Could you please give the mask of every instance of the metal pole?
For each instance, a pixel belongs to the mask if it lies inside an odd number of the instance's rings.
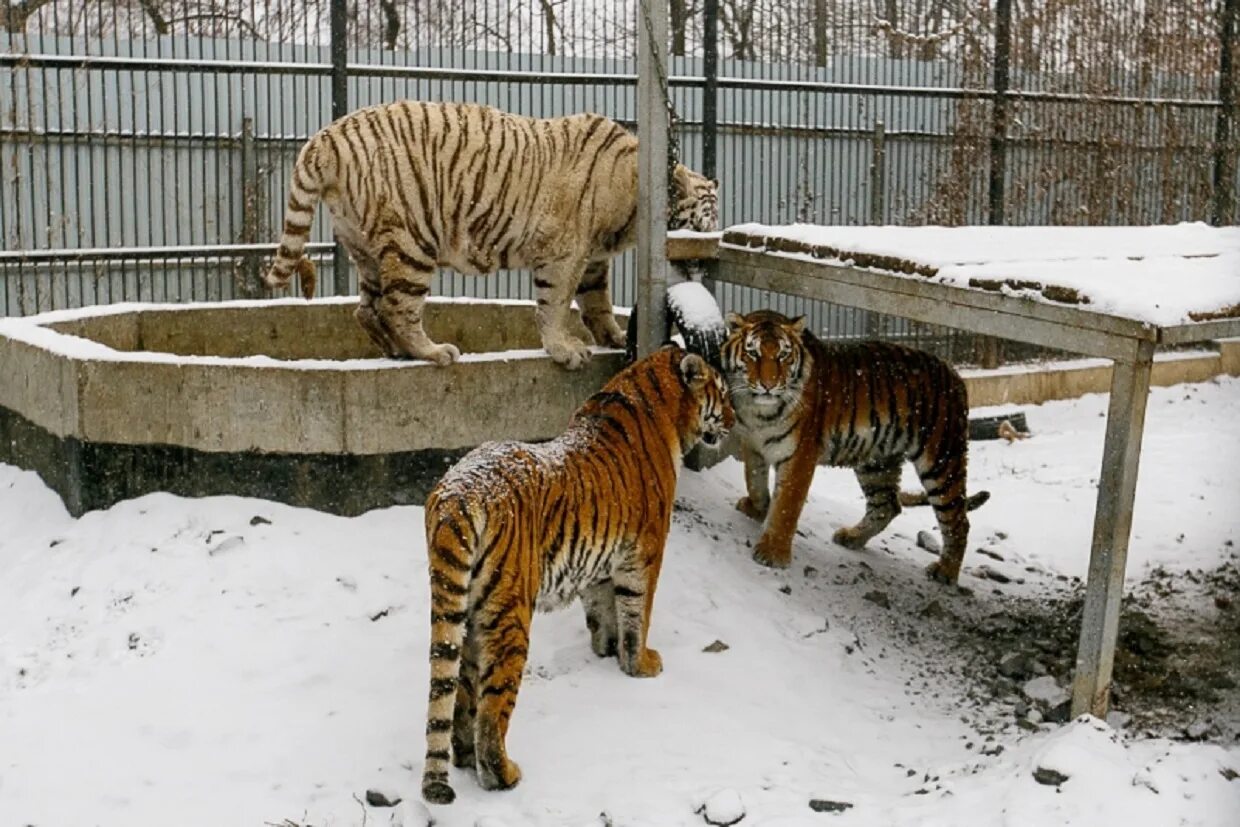
[[[1236,119],[1237,105],[1237,92],[1235,85],[1234,49],[1240,2],[1236,0],[1224,0],[1221,11],[1220,42],[1219,109],[1215,126],[1213,173],[1213,194],[1212,223],[1217,226],[1231,225],[1235,219],[1235,181],[1237,148],[1232,138],[1232,126]]]
[[[638,157],[637,262],[638,357],[644,357],[662,345],[667,330],[666,311],[666,245],[668,150],[669,117],[666,67],[668,63],[668,9],[666,0],[641,0],[638,11],[639,34],[637,107],[639,148]]]
[[[815,65],[824,68],[827,64],[827,0],[814,0],[814,18],[813,25],[814,37]]]
[[[1008,113],[1009,102],[1007,95],[1010,79],[1011,34],[1011,0],[997,0],[993,76],[995,93],[992,115],[992,132],[990,146],[989,201],[989,223],[993,225],[1003,224],[1005,220],[1004,207]]]
[[[259,221],[258,196],[259,190],[253,121],[252,117],[244,117],[242,121],[241,134],[242,220],[242,232],[241,243],[254,244],[258,242],[258,227]],[[242,297],[251,298],[262,295],[260,271],[260,255],[249,253],[242,257],[239,289]]]
[[[718,0],[705,0],[703,11],[703,68],[705,81],[703,95],[703,175],[714,180],[717,176],[718,98]]]
[[[1076,660],[1071,710],[1074,716],[1087,713],[1103,719],[1107,713],[1127,554],[1133,515],[1133,506],[1152,365],[1154,345],[1151,341],[1139,341],[1133,361],[1117,361],[1113,366],[1106,430],[1080,639]]]
[[[884,223],[885,203],[885,126],[883,120],[876,120],[874,127],[872,142],[872,153],[870,171],[870,225],[880,225]]]
[[[331,110],[333,122],[349,113],[348,93],[347,54],[347,43],[348,17],[347,0],[331,0],[330,9],[330,48],[332,69],[331,74]],[[336,242],[333,254],[333,282],[335,295],[341,296],[350,294],[349,281],[348,256],[342,244]]]

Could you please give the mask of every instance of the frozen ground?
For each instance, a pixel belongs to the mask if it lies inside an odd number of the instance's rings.
[[[788,572],[761,570],[748,557],[758,527],[730,508],[742,489],[740,468],[731,460],[703,474],[686,473],[655,608],[651,640],[666,662],[660,678],[634,681],[591,654],[580,609],[540,617],[508,745],[526,777],[512,793],[483,793],[468,774],[455,773],[458,803],[431,812],[438,825],[702,825],[699,806],[720,820],[745,812],[745,825],[1235,825],[1240,819],[1240,724],[1223,675],[1219,698],[1168,704],[1165,727],[1142,723],[1161,696],[1120,689],[1132,720],[1116,729],[1089,718],[1062,726],[1036,723],[1059,699],[1053,650],[1031,685],[995,673],[1029,611],[1076,596],[1085,568],[1106,398],[1024,407],[1034,436],[1018,443],[973,443],[971,479],[994,496],[974,517],[962,591],[937,587],[921,575],[930,557],[913,539],[934,522],[928,509],[909,510],[862,554],[831,545],[832,530],[860,515],[862,500],[849,471],[820,471]],[[256,500],[149,496],[74,520],[35,475],[0,465],[0,825],[413,825],[426,823],[418,795],[427,686],[427,580],[420,508],[391,508],[348,520]],[[1223,629],[1222,649],[1239,650],[1233,584],[1240,536],[1240,379],[1152,391],[1129,571],[1152,616],[1175,603],[1176,629]],[[365,807],[360,801],[372,787],[408,799],[396,809]],[[811,810],[810,800],[852,805],[838,812]]]

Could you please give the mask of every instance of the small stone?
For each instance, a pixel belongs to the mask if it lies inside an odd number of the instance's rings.
[[[976,567],[974,574],[981,579],[987,579],[999,583],[1010,583],[1012,578],[984,564]]]
[[[1037,767],[1033,773],[1034,779],[1040,784],[1052,786],[1058,786],[1069,780],[1069,776],[1055,770],[1042,767]]]
[[[1005,561],[1005,558],[1001,555],[989,549],[983,548],[977,548],[976,553],[1001,562]]]
[[[1219,771],[1223,778],[1229,782],[1240,778],[1240,773],[1229,767],[1222,767]]]
[[[1045,720],[1050,723],[1063,724],[1068,722],[1071,717],[1071,700],[1069,699],[1051,708],[1045,715]]]
[[[809,802],[810,809],[816,812],[842,812],[852,808],[854,805],[848,802],[820,799],[811,799]]]
[[[808,565],[804,567],[804,577],[810,577],[816,575],[818,570],[813,566]]]
[[[1026,652],[1009,652],[1001,658],[997,667],[1000,674],[1014,680],[1024,680],[1032,676],[1032,670],[1029,663],[1030,657]]]
[[[1225,595],[1215,595],[1213,599],[1215,605],[1218,609],[1225,610],[1231,607],[1232,601],[1230,597]]]
[[[272,524],[270,520],[260,515],[254,515],[249,522],[250,526],[266,525],[270,525]]]
[[[718,827],[728,827],[739,822],[745,818],[746,812],[740,796],[735,790],[723,789],[714,793],[706,799],[696,812],[702,815],[706,823]]]
[[[128,637],[128,649],[132,651],[138,648],[140,641],[140,637],[138,633],[131,633]]]
[[[80,591],[80,587],[76,586],[71,589],[70,595],[71,597],[76,596],[76,594]]]
[[[719,653],[730,649],[729,645],[719,640],[716,640],[702,649],[703,653]]]
[[[1070,696],[1067,690],[1059,686],[1054,677],[1049,675],[1044,675],[1028,681],[1022,686],[1022,693],[1030,700],[1044,704],[1049,707],[1053,707],[1067,700]]]
[[[934,533],[928,530],[920,530],[916,536],[916,545],[930,553],[937,555],[941,553],[942,549],[941,541]]]
[[[782,594],[789,595],[793,592],[790,585],[783,585],[779,590]]]
[[[365,799],[367,804],[374,807],[394,807],[402,801],[401,797],[388,792],[381,791],[376,789],[368,789],[365,794]]]
[[[937,599],[929,602],[919,612],[920,616],[931,619],[936,619],[944,617],[947,613]]]
[[[884,609],[890,609],[890,600],[888,596],[885,592],[878,590],[873,590],[863,595],[863,599],[871,602]]]

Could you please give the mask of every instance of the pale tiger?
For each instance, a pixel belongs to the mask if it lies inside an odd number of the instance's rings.
[[[502,268],[533,269],[539,331],[543,346],[554,360],[573,370],[590,358],[589,344],[570,332],[568,322],[574,298],[594,345],[622,347],[626,338],[613,316],[609,285],[609,259],[635,244],[637,205],[637,138],[619,124],[597,113],[538,120],[475,104],[402,101],[361,109],[338,120],[313,135],[302,148],[293,169],[283,234],[267,283],[282,288],[296,272],[307,297],[314,293],[314,266],[303,255],[316,205],[321,198],[332,214],[335,234],[358,266],[360,291],[357,319],[380,350],[390,357],[426,359],[445,366],[460,357],[456,345],[433,343],[423,328],[423,312],[433,273],[440,265],[467,274],[490,274]],[[717,225],[717,183],[677,164],[669,227],[708,230]]]

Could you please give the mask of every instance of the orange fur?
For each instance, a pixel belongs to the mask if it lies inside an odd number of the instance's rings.
[[[486,789],[505,789],[519,782],[520,770],[507,756],[505,739],[526,660],[532,612],[557,608],[581,596],[595,654],[617,656],[623,672],[638,677],[658,675],[662,666],[658,653],[646,646],[649,622],[682,456],[700,440],[716,443],[733,423],[721,376],[701,358],[668,346],[621,372],[577,411],[565,433],[546,444],[489,443],[470,453],[447,473],[428,498],[424,512],[431,579],[431,674],[423,796],[430,802],[449,803],[455,795],[448,781],[448,759],[460,767],[476,767],[480,784]]]

